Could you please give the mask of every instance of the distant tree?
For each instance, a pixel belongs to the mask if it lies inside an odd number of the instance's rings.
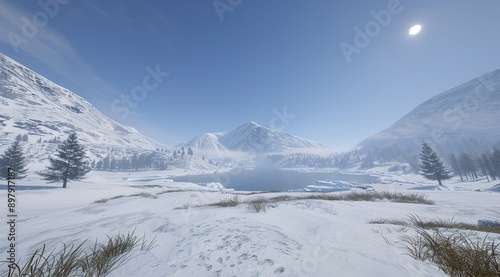
[[[490,160],[493,168],[494,173],[496,177],[500,178],[500,150],[496,149],[495,148],[490,156]]]
[[[175,149],[173,152],[173,157],[176,158],[177,158],[177,152]]]
[[[14,170],[16,174],[15,179],[21,179],[26,177],[27,168],[26,167],[26,160],[23,151],[22,147],[20,145],[19,141],[16,140],[0,157],[0,177],[6,179],[7,179],[9,170],[8,169],[10,168]]]
[[[130,168],[136,171],[138,170],[138,157],[136,153],[135,152],[131,159],[130,164]]]
[[[110,167],[110,159],[109,155],[105,157],[102,161],[102,170],[108,170]]]
[[[420,160],[421,175],[423,175],[426,179],[433,180],[437,180],[440,186],[442,186],[442,180],[446,180],[451,178],[450,171],[446,167],[444,163],[438,156],[434,150],[424,141],[422,143],[422,148],[421,152],[419,156]]]
[[[84,148],[78,143],[78,139],[76,133],[72,132],[68,137],[67,140],[56,149],[56,158],[50,158],[50,164],[45,171],[39,173],[43,178],[45,180],[49,183],[63,182],[63,188],[66,188],[68,182],[72,180],[81,180],[91,170],[89,166]]]
[[[25,133],[22,137],[22,141],[24,142],[28,142],[28,135],[26,134]]]
[[[110,161],[110,166],[109,166],[111,171],[114,171],[115,170],[117,166],[117,162],[116,159],[112,158]]]
[[[97,162],[95,166],[95,169],[98,170],[102,170],[102,166],[103,164],[102,160],[101,160]]]
[[[191,148],[190,146],[188,149],[188,154],[189,156],[193,156],[193,154],[194,154],[192,149]]]
[[[41,143],[42,141],[41,136],[37,141],[37,143]]]
[[[449,159],[451,167],[454,173],[459,175],[461,179],[462,183],[464,181],[463,176],[462,170],[460,166],[460,164],[458,160],[454,154],[452,152],[449,156]]]
[[[138,160],[138,166],[139,170],[144,170],[146,167],[146,159],[147,153],[143,153],[139,155]]]
[[[482,161],[486,168],[487,173],[490,177],[492,180],[496,180],[495,171],[492,163],[490,158],[488,154],[485,153],[481,155],[481,157]]]
[[[465,175],[468,180],[470,179],[473,180],[478,178],[477,174],[477,170],[474,162],[470,155],[464,152],[460,154],[459,159],[460,165],[463,170]]]
[[[22,139],[22,135],[20,134],[18,134],[15,139],[17,141],[21,141]]]
[[[130,160],[126,159],[128,158],[123,157],[119,162],[119,169],[122,171],[128,171],[128,170],[130,166]]]
[[[183,158],[185,154],[185,151],[183,146],[181,149],[181,158]]]

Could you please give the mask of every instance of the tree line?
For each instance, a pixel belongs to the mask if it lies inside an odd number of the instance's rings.
[[[108,171],[132,171],[155,170],[164,170],[168,168],[167,163],[166,157],[163,155],[161,155],[156,151],[151,153],[133,154],[133,156],[129,157],[116,158],[108,156],[96,162],[92,162],[92,166],[95,170]]]
[[[474,180],[482,177],[486,177],[488,181],[492,181],[500,179],[500,150],[496,149],[491,150],[491,151],[480,154],[476,152],[475,155],[464,152],[460,153],[458,156],[452,153],[448,155],[448,160],[452,169],[456,176],[460,176],[461,180]]]
[[[57,148],[54,156],[50,157],[48,165],[44,171],[37,172],[43,179],[49,183],[57,183],[62,182],[63,189],[67,187],[67,183],[73,180],[80,180],[84,178],[87,173],[91,170],[84,148],[79,143],[75,132],[69,134],[68,138],[61,144]],[[11,168],[16,172],[16,179],[22,179],[26,177],[27,168],[27,164],[25,156],[19,140],[15,140],[12,144],[0,157],[0,177],[7,179],[8,169]]]

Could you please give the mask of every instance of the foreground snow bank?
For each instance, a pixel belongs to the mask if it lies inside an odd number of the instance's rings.
[[[404,254],[403,250],[385,242],[384,237],[393,242],[398,241],[400,233],[393,231],[399,227],[388,225],[374,225],[367,222],[376,218],[403,218],[413,213],[426,218],[450,218],[473,223],[482,218],[497,218],[500,207],[499,194],[483,192],[446,190],[425,192],[436,205],[426,205],[383,202],[360,202],[305,200],[281,202],[264,213],[251,212],[245,204],[230,208],[206,207],[194,207],[226,199],[233,196],[220,193],[218,188],[209,188],[193,184],[170,182],[165,184],[145,180],[141,182],[125,180],[119,175],[94,173],[85,182],[71,183],[67,189],[29,190],[17,192],[19,225],[17,250],[18,256],[26,257],[45,242],[49,250],[64,243],[79,243],[88,238],[91,244],[95,239],[106,242],[106,236],[133,231],[150,239],[156,239],[157,247],[140,255],[109,276],[446,276],[434,266],[415,260]],[[98,204],[96,200],[121,195],[137,195],[142,192],[158,195],[156,199],[137,196],[119,198]],[[243,200],[250,200],[261,196],[270,197],[286,194],[301,195],[307,193],[270,193],[261,195],[238,195]],[[406,186],[382,184],[371,184],[376,189],[406,191]],[[0,252],[6,254],[6,244],[1,241]]]

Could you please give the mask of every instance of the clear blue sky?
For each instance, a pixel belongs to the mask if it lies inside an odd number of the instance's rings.
[[[324,143],[335,149],[346,149],[390,125],[428,98],[479,75],[500,67],[500,1],[496,0],[399,0],[316,1],[296,0],[147,0],[143,1],[55,0],[0,0],[0,51],[85,98],[110,117],[166,144],[172,146],[203,132],[229,131],[248,121],[255,121],[265,126],[280,128],[287,132]],[[422,32],[416,36],[408,36],[408,29],[415,24],[422,24]],[[341,45],[351,45],[352,54],[344,54]],[[370,37],[370,41],[363,40],[356,27]]]

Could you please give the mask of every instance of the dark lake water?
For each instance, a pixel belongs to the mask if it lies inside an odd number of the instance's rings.
[[[256,169],[239,169],[224,173],[220,173],[201,175],[192,175],[180,176],[172,178],[174,181],[185,182],[189,182],[201,184],[206,183],[221,183],[225,188],[243,191],[336,191],[349,189],[354,185],[363,185],[378,181],[377,177],[366,175],[343,174],[339,172],[306,172],[265,168],[258,168]],[[319,184],[318,181],[324,181]]]

